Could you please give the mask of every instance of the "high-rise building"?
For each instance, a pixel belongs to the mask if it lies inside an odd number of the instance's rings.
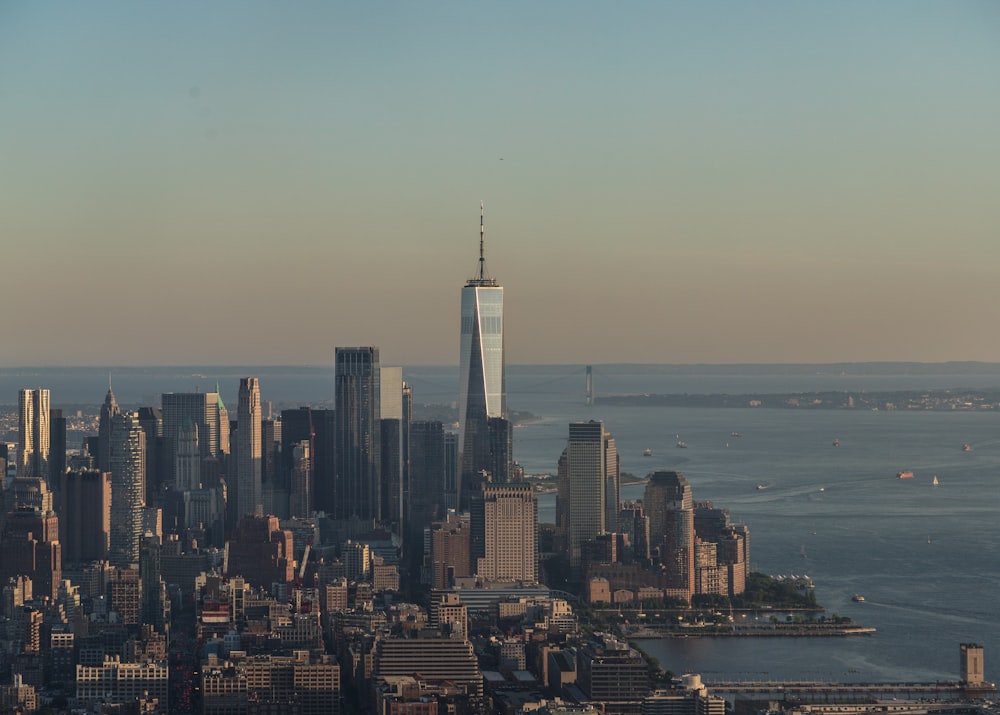
[[[336,465],[335,454],[336,432],[336,412],[330,409],[313,409],[311,415],[313,433],[312,465],[313,473],[312,477],[314,496],[313,509],[329,514],[335,513],[336,493]],[[283,440],[285,427],[283,425]]]
[[[442,423],[435,421],[414,421],[410,427],[410,498],[405,506],[406,512],[403,517],[406,528],[404,536],[404,558],[411,568],[418,562],[422,549],[424,530],[430,527],[433,521],[444,518],[443,497],[444,467],[444,431]]]
[[[291,446],[291,466],[289,500],[289,511],[291,517],[309,518],[313,513],[312,486],[312,463],[311,440],[303,440]]]
[[[141,539],[140,543],[139,566],[141,595],[140,614],[140,623],[152,625],[158,632],[163,632],[168,610],[166,594],[166,584],[162,581],[161,566],[161,537],[154,535],[146,534]]]
[[[166,476],[170,471],[162,462],[164,457],[163,442],[163,423],[161,410],[155,407],[148,406],[139,408],[138,414],[139,423],[145,434],[146,462],[146,504],[154,504],[158,502]]]
[[[17,476],[49,478],[50,434],[50,394],[49,389],[39,389],[20,389],[19,394],[19,440],[17,470]]]
[[[96,467],[99,471],[110,471],[110,461],[111,441],[112,421],[121,411],[114,395],[110,384],[100,411],[98,427],[98,449]]]
[[[458,496],[460,480],[459,446],[459,437],[457,433],[447,431],[444,436],[445,461],[444,466],[444,487],[443,508],[458,510]]]
[[[488,471],[490,480],[493,484],[504,484],[511,481],[513,462],[513,437],[512,424],[508,419],[501,417],[489,417],[488,422],[488,429],[490,445],[490,459]]]
[[[290,483],[283,472],[281,450],[283,425],[280,419],[264,418],[261,422],[261,481],[263,509],[265,513],[273,514],[282,518],[288,518],[289,512]]]
[[[294,575],[293,538],[291,531],[281,529],[276,516],[255,516],[251,514],[242,517],[230,543],[229,574],[240,576],[253,585],[270,588],[272,583],[291,583]]]
[[[53,511],[44,512],[28,507],[15,510],[6,516],[0,541],[3,557],[0,561],[0,582],[6,584],[10,579],[20,575],[31,577],[35,597],[47,596],[56,599],[62,572],[61,546],[58,535],[58,518]]]
[[[60,476],[66,471],[67,461],[67,420],[63,415],[61,409],[50,409],[50,453],[49,474],[52,485],[58,489]]]
[[[470,551],[471,541],[469,515],[450,512],[446,521],[433,522],[430,533],[430,548],[428,576],[432,589],[445,589],[452,588],[456,578],[467,577],[472,574]]]
[[[460,359],[459,440],[461,471],[459,493],[459,505],[463,510],[468,509],[472,496],[478,492],[483,473],[489,471],[492,465],[489,417],[508,419],[506,385],[503,314],[503,288],[485,271],[484,242],[485,229],[481,211],[480,250],[477,274],[462,288],[461,307]]]
[[[537,499],[530,484],[515,484],[497,485],[483,484],[481,493],[473,500],[471,510],[472,545],[477,575],[490,580],[538,582]]]
[[[201,458],[199,442],[198,427],[193,421],[187,419],[178,432],[174,466],[175,479],[174,486],[177,491],[187,491],[201,488]]]
[[[138,562],[139,540],[141,536],[145,490],[145,432],[140,428],[137,412],[121,412],[112,419],[110,441],[110,459],[112,484],[111,505],[110,558],[115,566],[124,566]]]
[[[64,562],[77,563],[104,560],[108,558],[111,521],[112,481],[110,472],[102,472],[95,470],[74,470],[64,474],[61,481],[60,492],[64,507],[60,517],[61,537]]]
[[[197,425],[199,446],[202,458],[217,457],[220,450],[220,434],[218,409],[221,402],[217,393],[195,393],[165,393],[161,395],[162,409],[163,464],[167,471],[163,476],[164,481],[174,484],[176,476],[175,463],[178,446],[179,434],[184,425],[189,421]]]
[[[609,532],[619,532],[619,512],[621,504],[620,491],[620,471],[618,455],[615,439],[607,433],[604,440],[605,462],[605,508],[606,512],[605,521],[605,530]]]
[[[604,703],[603,711],[609,713],[635,713],[640,711],[641,701],[650,692],[648,666],[638,651],[630,647],[628,642],[619,640],[608,634],[598,633],[585,645],[577,650],[577,684],[589,700]]]
[[[228,455],[230,450],[230,433],[229,435],[230,421],[228,411],[222,400],[221,393],[217,382],[216,387],[214,407],[209,405],[209,419],[215,422],[216,428],[217,456]],[[212,396],[210,393],[210,400]]]
[[[688,601],[695,591],[695,547],[694,504],[690,486],[683,474],[672,471],[657,471],[651,475],[645,489],[643,504],[648,517],[651,537],[651,547],[665,571],[667,589],[675,592],[671,595],[683,597],[685,591]]]
[[[566,542],[570,563],[574,565],[580,565],[582,544],[607,531],[609,466],[610,459],[613,472],[617,473],[617,454],[614,443],[601,421],[573,422],[569,426],[569,435],[564,461],[560,467],[565,470],[559,497],[566,502],[559,510],[566,522]]]
[[[232,491],[229,498],[235,505],[234,516],[239,519],[249,514],[255,514],[262,505],[261,496],[262,440],[262,411],[258,378],[247,377],[240,380],[238,403],[236,446],[236,477],[232,484]]]
[[[402,367],[381,367],[380,372],[380,509],[384,523],[397,533],[401,521],[403,498],[403,393],[405,384],[402,379]]]
[[[338,519],[358,518],[364,520],[380,520],[380,416],[380,366],[378,347],[341,347],[335,351],[336,436],[335,456],[336,472],[334,515]]]

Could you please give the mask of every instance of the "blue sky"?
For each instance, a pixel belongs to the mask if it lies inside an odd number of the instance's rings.
[[[337,345],[377,344],[386,363],[449,363],[457,361],[459,289],[476,268],[479,200],[486,201],[488,267],[506,288],[508,360],[515,362],[824,362],[848,360],[1000,360],[998,249],[1000,148],[1000,6],[993,2],[511,3],[220,2],[0,4],[0,229],[3,239],[6,332],[0,358],[4,364],[327,363]]]

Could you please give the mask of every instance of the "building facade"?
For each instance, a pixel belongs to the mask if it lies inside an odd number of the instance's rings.
[[[112,419],[110,456],[112,485],[111,501],[110,560],[114,565],[123,566],[138,562],[139,540],[141,535],[145,492],[145,433],[139,424],[137,412],[122,412]]]
[[[49,478],[50,432],[50,393],[48,389],[19,389],[18,403],[19,411],[19,442],[17,456],[17,468],[16,472],[18,476]]]
[[[578,566],[582,555],[581,548],[584,543],[607,531],[607,525],[609,493],[614,494],[615,490],[609,488],[609,483],[617,483],[618,460],[614,442],[601,421],[570,423],[568,441],[561,466],[562,474],[559,496],[564,505],[559,510],[564,519],[566,547],[571,565]]]
[[[672,471],[657,471],[651,475],[645,489],[644,498],[644,508],[649,519],[651,545],[654,556],[665,569],[667,589],[674,591],[672,595],[683,597],[682,592],[686,592],[688,601],[695,592],[696,584],[694,505],[690,486],[683,474]]]
[[[262,413],[259,382],[256,377],[245,377],[240,380],[238,403],[236,445],[237,470],[230,499],[235,505],[233,513],[237,520],[247,515],[256,514],[262,505]]]
[[[487,485],[482,486],[481,494],[474,500],[471,514],[473,543],[476,559],[476,572],[478,576],[494,581],[515,581],[538,582],[537,498],[531,486],[527,484]]]

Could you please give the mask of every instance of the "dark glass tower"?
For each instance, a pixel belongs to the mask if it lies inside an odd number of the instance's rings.
[[[380,507],[380,374],[379,351],[377,347],[350,347],[335,349],[336,430],[335,458],[336,462],[336,476],[334,514],[336,518],[345,519],[354,517],[366,520],[381,520]]]
[[[460,362],[459,443],[461,470],[461,480],[459,490],[459,505],[462,510],[468,510],[471,495],[477,493],[483,480],[483,473],[489,473],[494,464],[491,454],[490,418],[508,419],[505,378],[505,362],[503,316],[503,288],[486,272],[483,246],[485,229],[481,212],[480,252],[477,275],[468,281],[462,290],[461,311]]]
[[[410,496],[403,519],[405,525],[404,558],[411,569],[417,564],[423,549],[423,532],[434,520],[444,518],[445,435],[442,423],[435,421],[415,421],[410,424]]]

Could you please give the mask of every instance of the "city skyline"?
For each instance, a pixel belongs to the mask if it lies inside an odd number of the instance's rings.
[[[989,270],[1000,254],[992,233],[999,217],[991,189],[1000,181],[1000,99],[992,88],[1000,10],[989,3],[891,3],[632,4],[626,10],[589,2],[476,6],[450,2],[416,6],[220,4],[12,4],[0,8],[0,63],[19,69],[0,80],[4,112],[0,200],[9,296],[31,296],[31,310],[10,311],[1,363],[7,365],[329,364],[335,345],[377,345],[397,364],[451,364],[458,349],[453,286],[472,272],[477,202],[486,202],[491,266],[510,290],[505,308],[509,363],[752,363],[1000,359],[1000,336],[990,330],[1000,293]],[[115,305],[116,321],[93,320],[100,305]],[[237,294],[245,311],[212,307]]]

